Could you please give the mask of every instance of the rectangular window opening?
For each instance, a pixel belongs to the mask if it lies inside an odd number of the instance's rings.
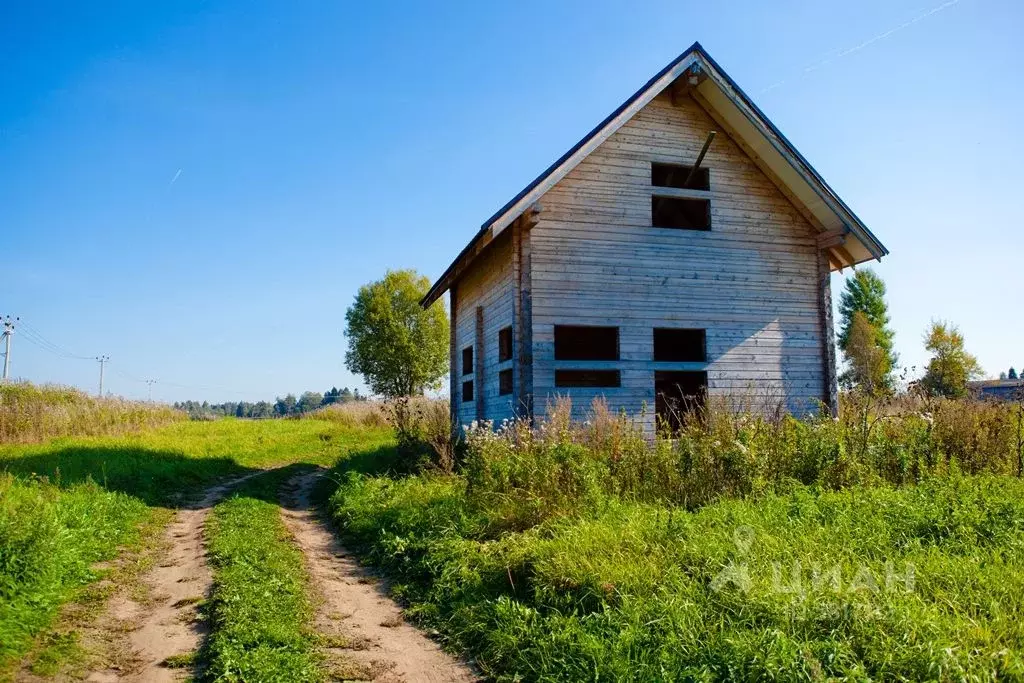
[[[652,227],[675,229],[694,230],[710,230],[711,223],[710,200],[704,199],[688,199],[673,197],[652,196]]]
[[[555,369],[555,387],[562,388],[580,387],[585,388],[617,388],[621,386],[621,376],[619,370],[597,370]]]
[[[673,433],[677,433],[688,417],[698,414],[704,405],[708,386],[707,373],[702,371],[655,371],[655,414],[658,428]]]
[[[652,162],[651,182],[653,186],[710,191],[710,169],[703,166],[698,168],[688,186],[685,183],[691,172],[693,166]]]
[[[513,353],[513,346],[512,327],[510,326],[500,330],[498,335],[499,357],[499,362],[504,362],[512,359]]]
[[[462,374],[465,375],[472,374],[474,370],[473,367],[473,347],[470,346],[463,349],[462,354]]]
[[[499,384],[499,395],[508,395],[513,393],[513,369],[500,370],[498,374]]]
[[[474,400],[474,382],[471,380],[465,381],[462,385],[462,401],[466,402],[470,402]]]
[[[706,349],[706,330],[702,329],[657,328],[653,329],[653,360],[657,362],[705,362],[707,358]]]
[[[554,329],[554,352],[556,360],[619,360],[619,328],[612,327],[556,325]]]

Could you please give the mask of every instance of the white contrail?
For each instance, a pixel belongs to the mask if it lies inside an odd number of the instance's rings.
[[[827,65],[833,61],[863,49],[876,42],[880,41],[929,17],[960,2],[960,0],[947,0],[947,1],[895,27],[868,39],[857,45],[840,51],[836,54],[814,63],[804,68],[802,73],[807,74]],[[770,91],[785,84],[788,80],[782,80],[763,89],[760,94]]]
[[[182,173],[182,169],[180,168],[179,168],[172,179],[169,184],[169,187],[173,185]]]

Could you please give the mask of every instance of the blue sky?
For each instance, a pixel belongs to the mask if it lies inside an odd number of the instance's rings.
[[[955,321],[989,374],[1024,364],[1020,207],[1024,142],[1019,125],[1024,104],[1024,7],[1001,0],[896,0],[857,2],[587,2],[454,3],[445,5],[323,2],[6,3],[0,30],[0,312],[20,315],[39,333],[75,356],[110,355],[109,390],[142,398],[152,377],[154,399],[252,399],[361,383],[344,369],[343,315],[357,288],[390,268],[413,267],[435,278],[487,217],[679,52],[699,39],[893,252],[877,269],[887,282],[898,351],[908,366],[926,362],[920,337],[932,317]],[[50,353],[16,334],[11,368],[16,377],[96,388],[97,363]]]

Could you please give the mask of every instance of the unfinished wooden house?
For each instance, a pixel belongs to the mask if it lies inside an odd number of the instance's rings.
[[[777,400],[795,414],[836,406],[837,386],[829,272],[885,255],[888,251],[701,46],[694,43],[483,224],[421,302],[428,307],[448,290],[451,315],[451,402],[455,424],[543,414],[552,397],[569,395],[579,416],[601,395],[613,410],[669,419],[711,395]]]

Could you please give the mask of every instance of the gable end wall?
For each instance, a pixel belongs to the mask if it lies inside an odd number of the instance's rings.
[[[651,102],[542,197],[539,223],[531,232],[532,266],[533,373],[536,415],[544,413],[546,401],[559,394],[572,396],[577,418],[582,416],[593,397],[604,396],[612,409],[636,413],[646,404],[649,423],[654,404],[653,378],[655,369],[707,369],[710,394],[754,403],[753,408],[768,409],[779,402],[796,415],[815,409],[825,390],[816,232],[764,174],[692,98],[684,98],[674,106],[664,94]],[[706,232],[651,228],[651,161],[692,164],[710,129],[719,131],[703,163],[711,172],[712,228]],[[614,325],[620,327],[620,362],[556,364],[553,355],[554,324]],[[694,327],[707,329],[708,364],[701,366],[653,363],[653,327]],[[583,366],[620,368],[623,387],[616,389],[555,389],[554,368]]]

